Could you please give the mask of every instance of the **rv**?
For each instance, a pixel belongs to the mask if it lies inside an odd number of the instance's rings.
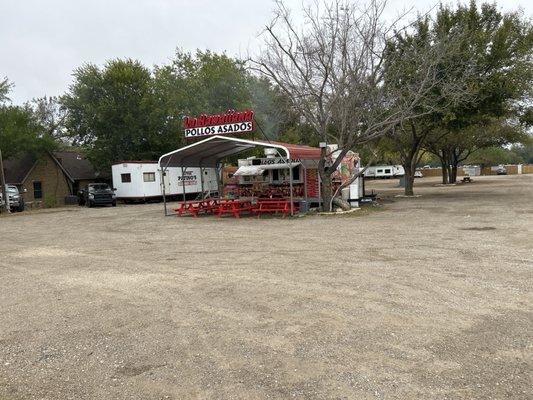
[[[366,169],[364,173],[364,177],[370,179],[387,179],[400,177],[406,175],[403,166],[399,165],[381,165],[379,166],[371,166]]]
[[[150,199],[161,199],[163,195],[161,179],[161,170],[159,169],[157,161],[125,161],[112,164],[112,172],[113,186],[116,190],[116,199],[126,201],[142,201]],[[216,172],[214,168],[203,168],[200,172],[200,168],[186,168],[182,177],[181,167],[168,167],[165,172],[165,195],[171,197],[176,197],[183,194],[184,188],[186,194],[194,194],[202,192],[202,180],[205,193],[216,193],[218,189]]]

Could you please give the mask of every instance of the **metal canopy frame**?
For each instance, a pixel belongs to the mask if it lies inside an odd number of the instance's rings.
[[[290,148],[294,149],[297,157],[307,159],[317,159],[319,154],[319,149],[306,146],[284,144],[277,142],[257,141],[216,135],[165,154],[160,157],[158,163],[161,173],[161,177],[165,216],[172,215],[167,213],[167,208],[165,188],[165,180],[166,172],[169,167],[180,167],[182,172],[182,178],[183,198],[186,203],[185,183],[184,183],[183,174],[188,167],[193,167],[200,168],[202,197],[204,196],[203,168],[213,168],[217,169],[218,192],[221,193],[221,173],[220,162],[223,158],[241,153],[247,150],[257,147],[273,148],[277,150],[279,157],[287,164],[290,171],[289,176],[290,198],[291,215],[294,215],[293,192],[293,180],[291,155]],[[305,170],[308,169],[301,163]],[[285,153],[284,157],[281,152]],[[305,191],[307,195],[306,187]]]

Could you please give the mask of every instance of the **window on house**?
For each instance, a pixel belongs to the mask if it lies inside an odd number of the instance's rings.
[[[300,166],[297,166],[292,168],[292,177],[293,181],[299,181],[300,179]]]
[[[144,182],[155,182],[155,173],[153,172],[146,172],[144,173],[143,174],[143,178]]]
[[[129,173],[123,173],[125,174],[121,174],[121,182],[124,183],[130,183],[131,181],[131,174]]]
[[[43,198],[42,187],[42,183],[39,181],[38,181],[33,182],[34,199],[41,199]]]

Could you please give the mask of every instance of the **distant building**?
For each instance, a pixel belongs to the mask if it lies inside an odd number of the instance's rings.
[[[44,205],[48,206],[63,205],[69,202],[69,196],[75,196],[80,188],[91,182],[109,182],[110,174],[99,174],[81,152],[73,150],[65,150],[45,153],[38,157],[27,154],[17,158],[8,159],[4,161],[4,170],[7,184],[16,185],[21,192],[26,191],[23,195],[26,204],[35,206]]]

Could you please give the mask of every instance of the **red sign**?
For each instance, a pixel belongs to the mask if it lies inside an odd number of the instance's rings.
[[[230,110],[225,113],[214,115],[209,115],[203,114],[197,117],[183,117],[183,125],[186,138],[194,138],[204,136],[230,134],[252,132],[254,128],[253,123],[254,110],[237,111]]]

